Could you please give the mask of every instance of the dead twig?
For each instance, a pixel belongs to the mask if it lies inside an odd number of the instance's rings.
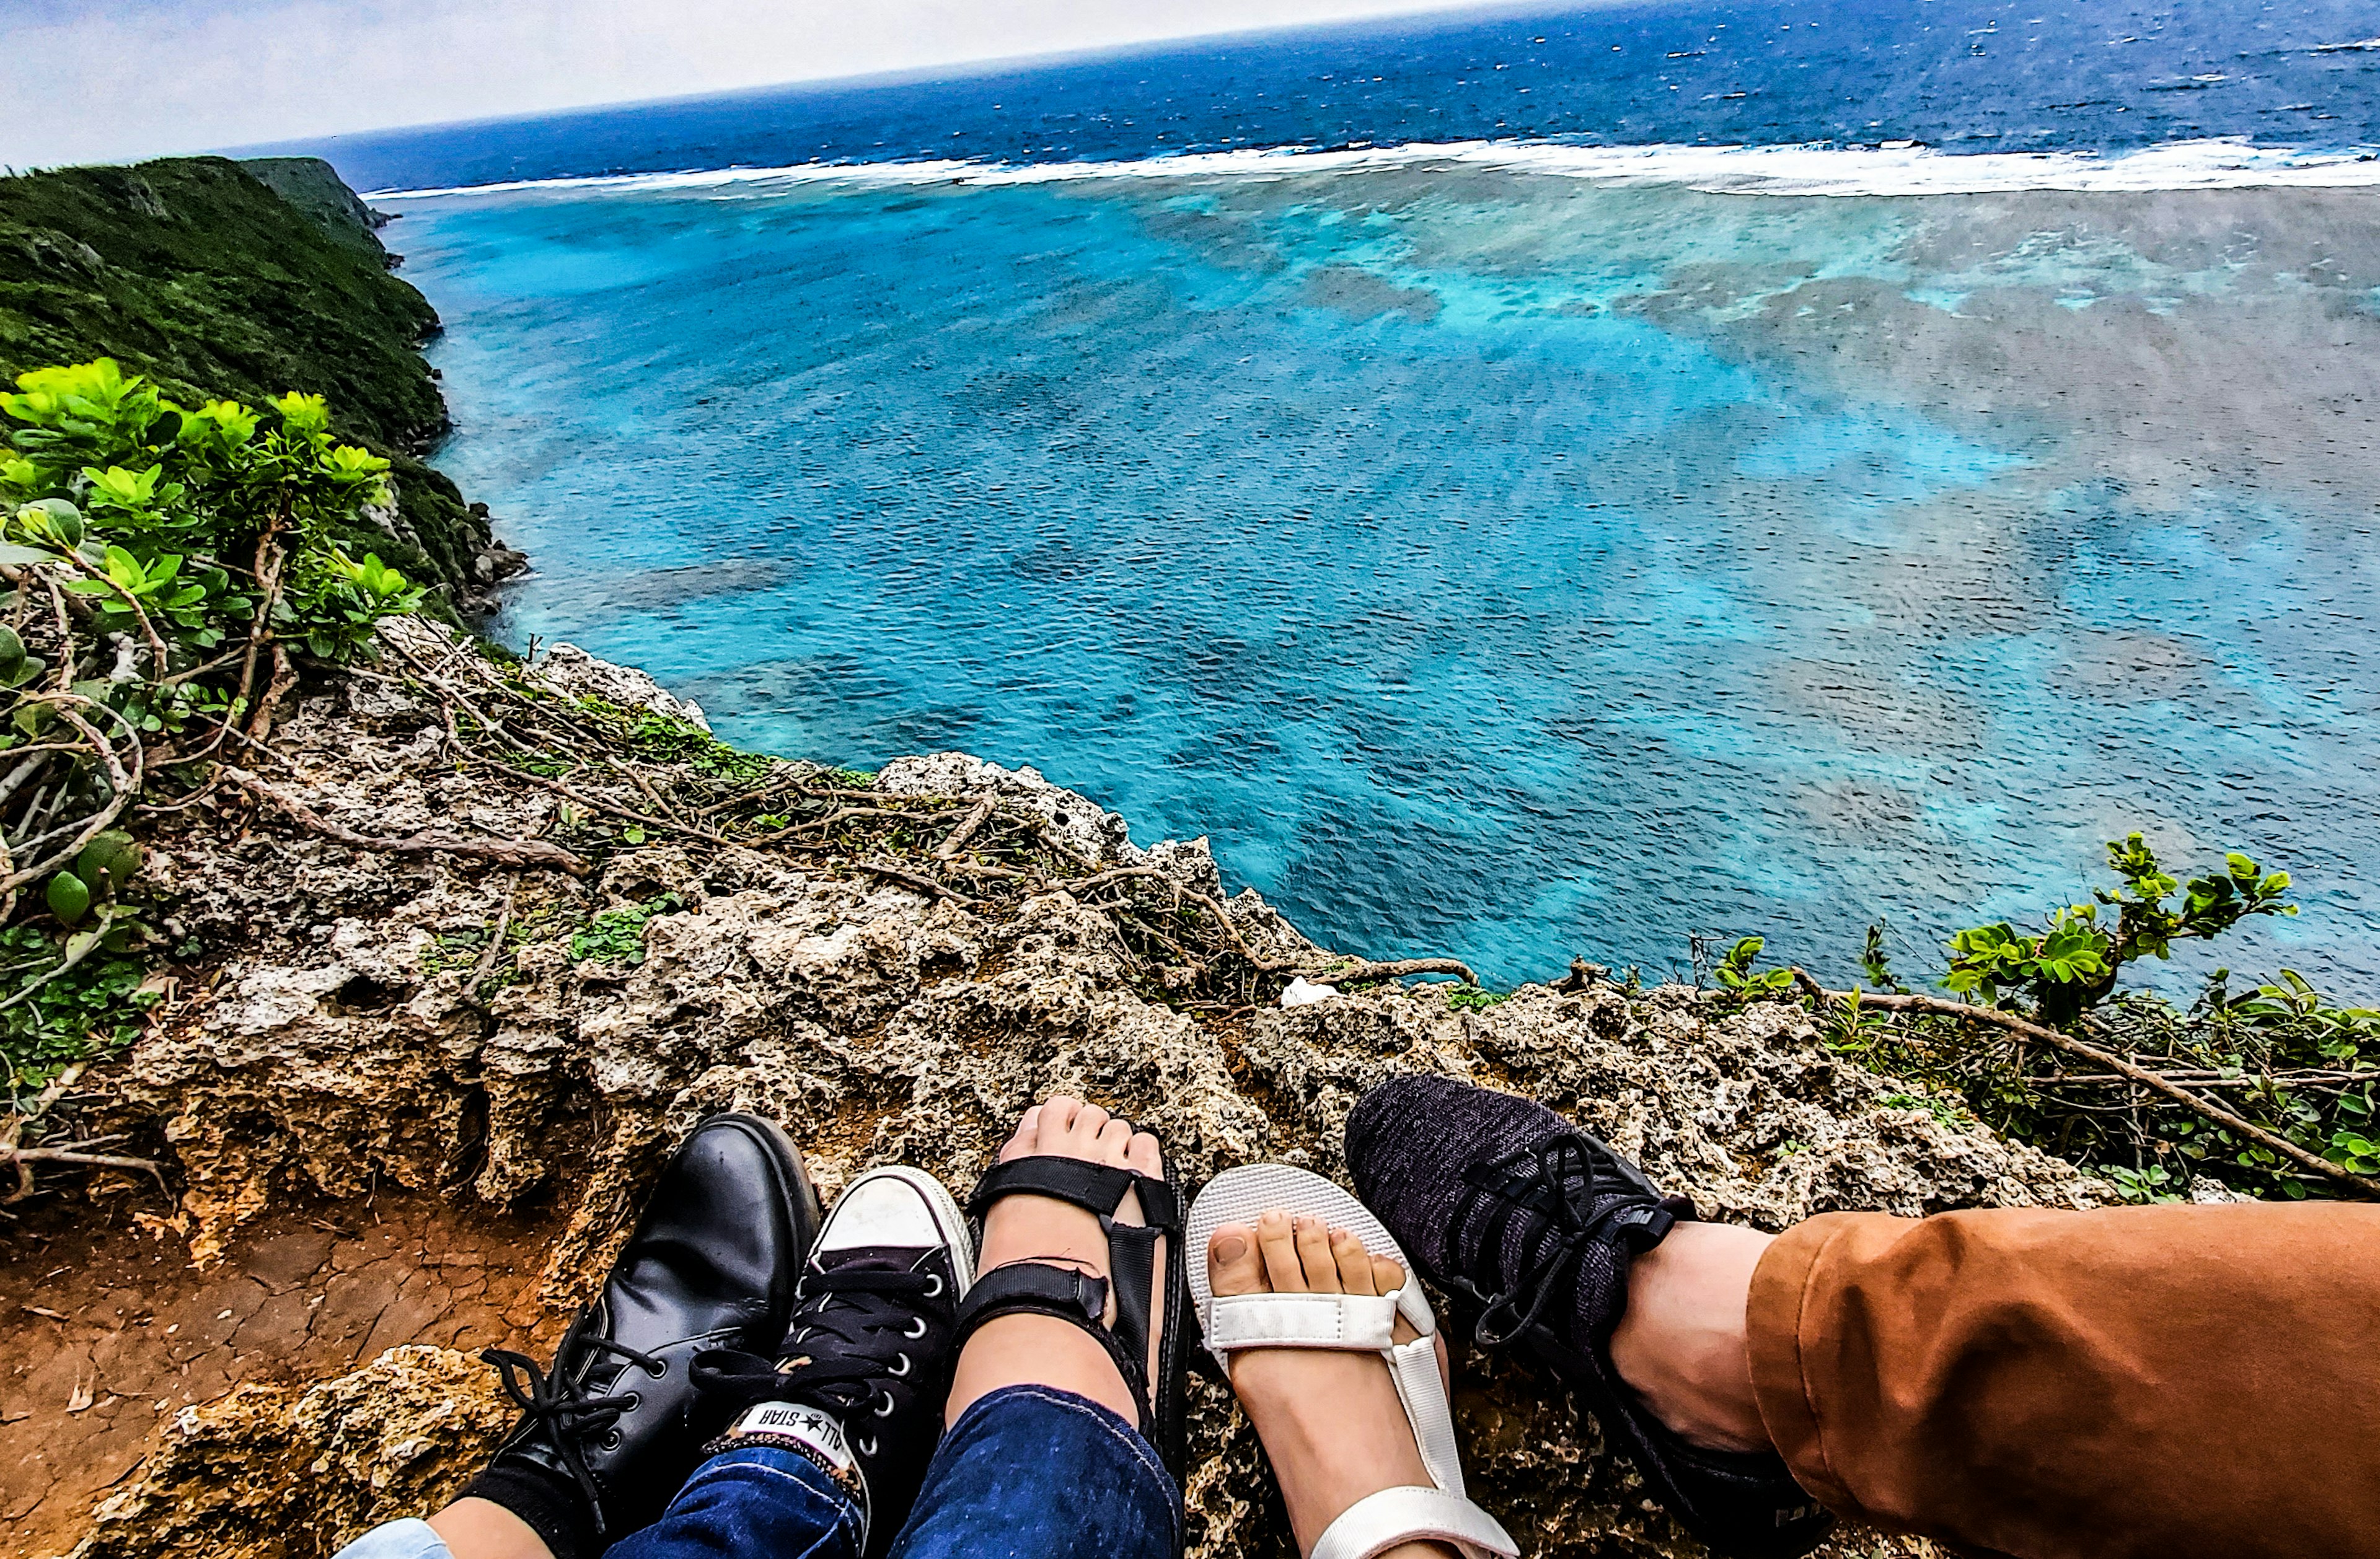
[[[464,987],[463,996],[466,1000],[475,1000],[480,986],[490,975],[502,954],[512,914],[518,880],[515,878],[509,881],[488,944]]]
[[[307,830],[351,848],[397,855],[443,853],[531,869],[556,869],[582,877],[591,869],[586,862],[571,852],[542,840],[508,840],[427,833],[392,839],[364,835],[334,823],[246,770],[226,764],[223,776],[261,799],[273,804]]]
[[[660,831],[674,832],[725,847],[744,842],[758,843],[766,840],[738,841],[697,826],[669,821],[592,797],[554,780],[474,756],[476,761],[506,774],[552,791],[578,805],[617,816]]]
[[[613,756],[609,761],[636,786],[657,809],[678,826],[685,827],[682,817],[637,770],[635,767]]]
[[[1341,985],[1391,980],[1417,974],[1437,973],[1455,975],[1474,988],[1480,985],[1475,973],[1465,964],[1453,959],[1412,959],[1383,961],[1360,961],[1338,969],[1310,969],[1300,972],[1308,979],[1325,979]]]
[[[272,663],[273,669],[266,691],[253,711],[246,733],[251,743],[261,743],[268,740],[281,702],[297,683],[298,676],[285,647],[277,642],[273,646]]]
[[[861,860],[853,862],[856,867],[869,874],[892,880],[934,897],[949,900],[964,909],[980,908],[980,901],[970,898],[931,878],[918,876],[887,864]]]
[[[987,795],[965,816],[954,829],[933,852],[934,860],[945,862],[955,859],[967,841],[991,816],[995,806],[995,799]]]
[[[12,1203],[30,1193],[31,1181],[26,1166],[38,1163],[62,1164],[70,1166],[141,1171],[152,1175],[164,1193],[170,1195],[160,1166],[154,1160],[123,1155],[88,1154],[60,1149],[40,1148],[12,1148],[0,1150],[0,1165],[13,1166],[19,1170],[19,1189],[0,1201],[0,1204]]]

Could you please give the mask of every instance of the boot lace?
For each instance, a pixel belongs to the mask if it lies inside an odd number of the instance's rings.
[[[606,1535],[601,1495],[586,1459],[587,1442],[608,1430],[642,1399],[635,1391],[589,1396],[581,1372],[565,1373],[559,1357],[553,1373],[545,1373],[531,1358],[510,1350],[489,1348],[480,1357],[499,1370],[505,1393],[527,1417],[530,1433],[540,1435],[551,1445],[587,1498],[598,1537]],[[657,1379],[666,1374],[667,1365],[655,1357],[606,1337],[588,1334],[566,1345],[610,1353],[640,1366]]]
[[[901,1404],[892,1383],[907,1382],[905,1391],[913,1391],[921,1361],[933,1354],[929,1323],[914,1301],[939,1299],[945,1289],[940,1274],[862,1268],[808,1273],[796,1291],[803,1303],[775,1359],[736,1350],[706,1350],[696,1360],[692,1377],[698,1390],[744,1408],[763,1401],[795,1400],[831,1412],[844,1424],[858,1452],[872,1458],[879,1453],[880,1420],[892,1419]]]
[[[1494,1271],[1500,1266],[1500,1253],[1510,1219],[1524,1212],[1534,1213],[1548,1224],[1551,1235],[1532,1240],[1533,1251],[1521,1273],[1500,1291],[1479,1290],[1483,1308],[1475,1330],[1475,1341],[1488,1348],[1502,1348],[1536,1325],[1556,1293],[1574,1288],[1576,1262],[1588,1245],[1607,1237],[1615,1225],[1645,1226],[1661,1208],[1660,1200],[1608,1157],[1576,1136],[1561,1135],[1464,1172],[1475,1190],[1474,1210],[1484,1200],[1494,1203],[1479,1246],[1479,1264]]]

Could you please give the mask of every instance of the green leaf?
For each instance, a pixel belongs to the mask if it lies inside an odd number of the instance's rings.
[[[0,543],[0,566],[26,566],[58,562],[60,559],[56,553],[41,549],[11,543]]]
[[[119,895],[126,884],[138,874],[141,864],[140,847],[129,833],[117,829],[108,829],[94,837],[77,856],[75,874],[93,889],[110,898]]]

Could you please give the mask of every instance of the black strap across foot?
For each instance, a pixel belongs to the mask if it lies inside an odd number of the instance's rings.
[[[1030,1155],[996,1165],[981,1178],[966,1208],[978,1222],[1002,1196],[1026,1194],[1050,1197],[1095,1214],[1108,1243],[1110,1276],[1104,1279],[1051,1262],[1016,1261],[979,1274],[959,1312],[955,1347],[961,1347],[978,1326],[1000,1314],[1036,1313],[1065,1321],[1088,1333],[1110,1356],[1139,1407],[1139,1427],[1178,1478],[1182,1474],[1180,1358],[1187,1285],[1182,1258],[1183,1199],[1176,1185],[1130,1169],[1057,1155]],[[1160,1239],[1172,1240],[1159,1380],[1148,1379],[1152,1321],[1157,1313],[1156,1254]],[[1137,1192],[1144,1223],[1118,1224],[1114,1215],[1127,1195]],[[1117,1319],[1111,1330],[1102,1320],[1112,1290]]]

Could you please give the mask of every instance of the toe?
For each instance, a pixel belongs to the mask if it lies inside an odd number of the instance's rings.
[[[1122,1166],[1125,1162],[1126,1150],[1133,1135],[1129,1122],[1111,1116],[1096,1133],[1093,1144],[1098,1163]]]
[[[1337,1271],[1342,1290],[1350,1295],[1369,1296],[1376,1294],[1373,1263],[1359,1239],[1347,1230],[1335,1228],[1330,1231],[1330,1252]]]
[[[1255,1231],[1243,1225],[1220,1226],[1210,1239],[1208,1255],[1212,1291],[1220,1296],[1263,1292],[1266,1287],[1266,1275]]]
[[[1295,1243],[1295,1236],[1290,1214],[1273,1209],[1261,1214],[1257,1224],[1257,1243],[1270,1288],[1275,1292],[1294,1293],[1309,1291]]]
[[[1036,1104],[1025,1111],[1013,1135],[999,1152],[998,1158],[1002,1162],[1018,1157],[1029,1155],[1036,1151],[1038,1123],[1044,1107]]]
[[[1158,1139],[1148,1132],[1134,1132],[1129,1140],[1122,1161],[1125,1166],[1151,1178],[1163,1179],[1165,1173],[1161,1146]]]
[[[1067,1094],[1054,1094],[1039,1107],[1036,1136],[1036,1151],[1042,1154],[1063,1153],[1065,1142],[1071,1139],[1082,1113],[1087,1107],[1082,1100]]]
[[[1405,1270],[1399,1263],[1387,1257],[1374,1256],[1369,1258],[1372,1271],[1372,1292],[1382,1296],[1392,1295],[1402,1287],[1405,1280]]]
[[[1321,1293],[1339,1293],[1342,1287],[1330,1243],[1329,1227],[1321,1218],[1300,1214],[1293,1219],[1293,1237],[1299,1261],[1309,1290]]]
[[[1098,1153],[1099,1134],[1110,1120],[1109,1112],[1096,1104],[1079,1103],[1068,1129],[1066,1151],[1075,1156],[1093,1158]]]

